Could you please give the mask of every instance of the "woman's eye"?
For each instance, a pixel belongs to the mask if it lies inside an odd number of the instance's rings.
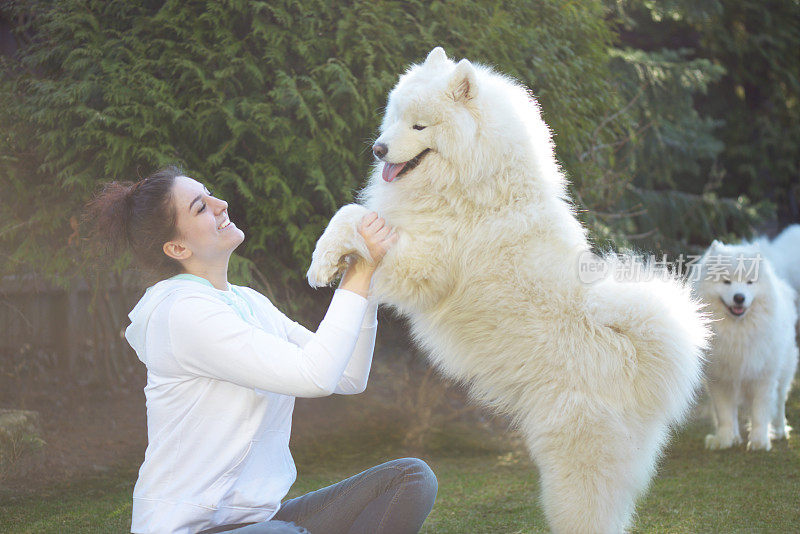
[[[204,203],[203,202],[201,208],[197,211],[198,214],[204,211],[206,207],[206,204]]]
[[[423,130],[427,127],[422,125],[416,124],[414,126],[413,124],[413,129],[418,130]]]

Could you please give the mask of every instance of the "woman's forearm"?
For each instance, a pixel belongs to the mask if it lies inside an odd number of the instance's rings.
[[[376,267],[363,260],[359,259],[350,264],[343,275],[339,288],[351,291],[365,298],[368,297],[372,276]]]

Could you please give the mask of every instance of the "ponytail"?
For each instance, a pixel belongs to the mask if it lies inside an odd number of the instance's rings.
[[[168,166],[137,182],[121,182],[113,181],[105,184],[84,207],[83,218],[89,228],[89,241],[91,248],[103,263],[113,263],[114,259],[127,250],[131,250],[139,268],[158,279],[166,278],[182,271],[180,263],[163,252],[163,244],[177,237],[176,219],[177,215],[172,202],[172,189],[175,178],[184,174],[177,166]]]

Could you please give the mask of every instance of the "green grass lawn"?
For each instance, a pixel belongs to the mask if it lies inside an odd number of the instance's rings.
[[[714,453],[703,450],[703,437],[710,429],[710,422],[697,420],[689,424],[674,438],[648,494],[638,505],[635,533],[739,533],[800,531],[800,438],[775,443],[772,452],[747,453],[743,447]],[[455,426],[431,438],[427,453],[420,455],[432,466],[439,480],[439,494],[433,511],[423,529],[424,533],[525,533],[546,532],[546,522],[536,502],[538,491],[536,472],[523,451],[508,439],[499,440],[486,433]],[[132,488],[136,475],[135,466],[53,488],[27,497],[0,495],[0,533],[129,532]],[[348,441],[343,435],[296,446],[295,455],[300,475],[289,496],[294,496],[337,481],[381,461],[409,454],[383,437],[386,433],[379,429],[372,434],[365,430]],[[800,395],[795,391],[788,410],[793,427],[800,429]]]

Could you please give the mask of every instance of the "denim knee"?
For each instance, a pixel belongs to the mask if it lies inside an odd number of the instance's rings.
[[[417,485],[420,496],[432,507],[438,491],[438,481],[434,473],[425,461],[418,458],[403,458],[396,461],[402,469],[404,476],[412,478]]]

